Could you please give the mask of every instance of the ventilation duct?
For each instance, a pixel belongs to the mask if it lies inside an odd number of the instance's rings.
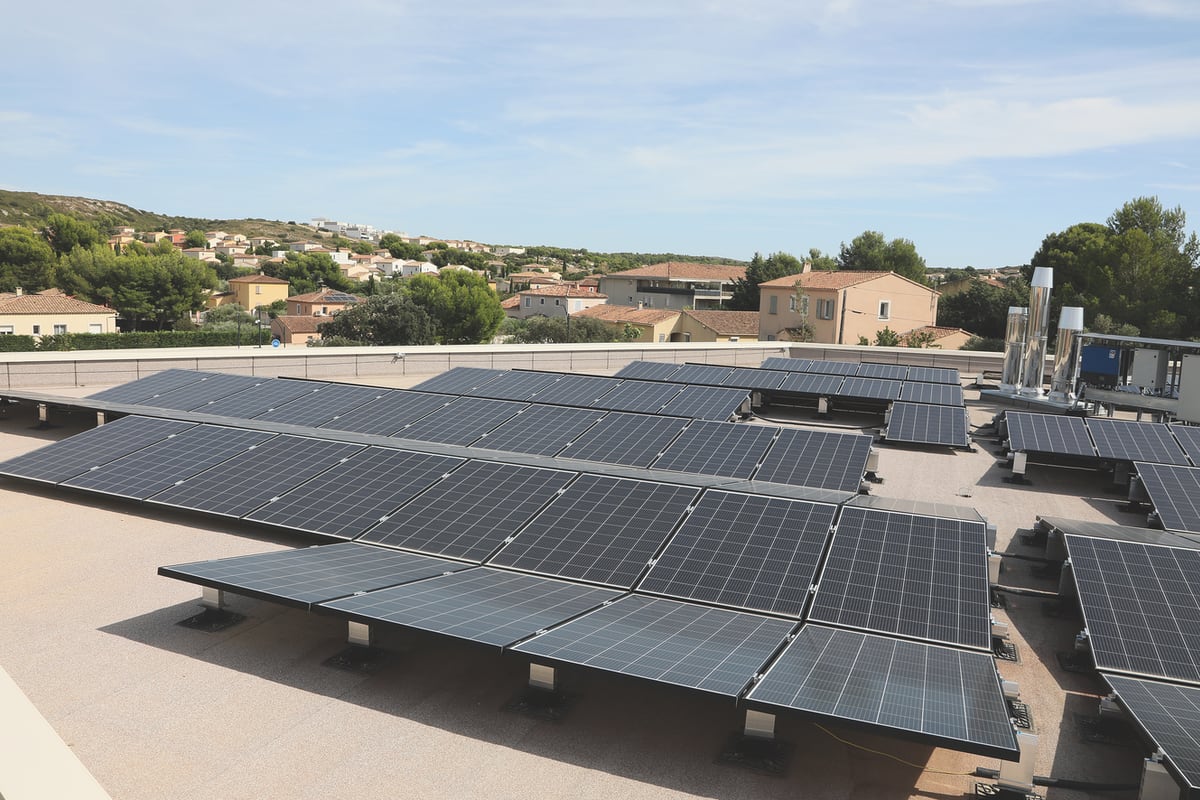
[[[1053,283],[1053,268],[1040,267],[1035,269],[1031,285],[1029,311],[1028,332],[1025,345],[1024,374],[1020,390],[1023,395],[1039,396],[1043,394],[1043,388],[1050,309],[1050,296]]]
[[[1050,385],[1050,400],[1069,402],[1075,399],[1074,389],[1078,375],[1080,353],[1079,348],[1080,339],[1078,335],[1083,329],[1084,314],[1082,307],[1063,307],[1061,311],[1057,335],[1054,365]]]
[[[1008,310],[1002,378],[1000,388],[1004,391],[1017,391],[1022,377],[1022,367],[1027,329],[1029,308],[1010,306]]]

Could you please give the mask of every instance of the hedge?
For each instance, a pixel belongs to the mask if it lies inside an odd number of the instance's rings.
[[[32,351],[38,348],[35,338],[29,335],[0,335],[0,352],[17,352]]]
[[[42,336],[38,350],[49,351],[157,348],[231,346],[238,344],[238,330],[200,331],[160,331],[92,334],[76,333]],[[260,342],[258,329],[251,325],[241,331],[241,345],[254,345]],[[262,330],[262,344],[269,344],[271,339],[270,330]],[[2,337],[31,339],[33,337]]]

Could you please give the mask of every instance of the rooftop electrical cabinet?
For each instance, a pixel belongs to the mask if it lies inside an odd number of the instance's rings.
[[[1176,415],[1179,420],[1196,423],[1200,423],[1200,354],[1183,354],[1178,396],[1178,403]]]
[[[1135,349],[1132,355],[1132,366],[1130,374],[1130,383],[1146,391],[1162,392],[1167,386],[1168,367],[1170,359],[1167,351],[1150,349]]]
[[[1121,370],[1121,361],[1122,349],[1104,344],[1093,344],[1082,347],[1080,378],[1084,383],[1101,388],[1113,388],[1117,386]]]

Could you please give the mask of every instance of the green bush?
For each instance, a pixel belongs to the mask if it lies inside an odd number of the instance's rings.
[[[72,333],[42,336],[39,350],[51,351],[193,347],[232,346],[238,344],[238,330],[210,330],[198,329],[189,331],[159,331],[97,334]],[[243,326],[241,333],[241,344],[245,346],[259,344],[260,336],[258,329],[253,326]],[[270,330],[262,330],[261,341],[264,345],[269,345],[271,338]]]
[[[38,348],[35,338],[29,335],[4,335],[0,337],[0,352],[21,352],[32,351]]]

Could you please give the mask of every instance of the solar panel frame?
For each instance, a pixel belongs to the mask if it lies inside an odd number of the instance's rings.
[[[1006,415],[1009,439],[1009,449],[1015,452],[1039,453],[1097,458],[1097,453],[1088,432],[1088,427],[1081,417],[1008,411]]]
[[[314,478],[279,495],[244,517],[248,520],[344,539],[353,539],[466,461],[460,458],[377,447],[369,447],[355,453]]]
[[[655,414],[683,391],[685,386],[680,384],[640,380],[626,380],[592,403],[591,407],[623,411]]]
[[[748,390],[713,386],[688,385],[658,412],[659,415],[718,421],[727,421],[750,403]]]
[[[1132,677],[1102,674],[1105,680],[1117,695],[1120,703],[1135,723],[1166,756],[1167,762],[1184,784],[1186,797],[1195,800],[1200,797],[1200,688],[1144,680]]]
[[[655,561],[653,567],[636,587],[637,592],[656,594],[748,611],[769,613],[799,618],[803,612],[838,508],[833,505],[708,489]]]
[[[688,425],[688,420],[661,416],[620,412],[609,412],[591,428],[558,453],[560,457],[640,467],[647,467],[665,451]]]
[[[1064,536],[1095,665],[1103,670],[1200,684],[1200,595],[1194,590],[1195,576],[1200,573],[1200,550],[1071,535]]]
[[[844,376],[840,375],[819,373],[793,373],[785,378],[775,391],[818,396],[832,396],[838,393],[844,381]]]
[[[642,360],[632,362],[616,372],[614,378],[632,378],[656,381],[668,380],[670,375],[674,374],[679,369],[680,365],[672,362],[662,362]]]
[[[555,382],[542,387],[530,399],[535,402],[569,406],[590,407],[622,382],[615,378],[600,376],[567,374],[558,376]]]
[[[754,474],[752,480],[855,492],[861,487],[873,438],[865,435],[796,429],[781,429],[776,440],[767,452],[761,464]]]
[[[137,416],[127,416],[106,424],[95,427],[27,453],[19,455],[0,463],[0,474],[24,479],[56,484],[149,446],[194,427],[195,423]]]
[[[766,426],[695,420],[650,464],[651,469],[674,471],[695,474],[716,475],[748,479],[762,460],[774,440],[779,429]]]
[[[315,392],[321,387],[329,384],[298,380],[271,379],[232,395],[211,401],[194,409],[194,412],[243,419],[251,419],[272,409]]]
[[[808,618],[835,626],[991,651],[990,590],[987,567],[986,524],[979,522],[926,516],[853,506],[842,507]]]
[[[860,724],[961,751],[1016,761],[1020,753],[992,654],[810,624],[806,624],[746,696],[752,707],[774,711],[781,708],[851,724]]]
[[[267,442],[276,435],[268,432],[212,425],[201,425],[192,427],[176,435],[72,478],[65,485],[97,493],[142,500],[200,472]]]
[[[498,375],[507,371],[498,369],[475,367],[453,367],[448,370],[422,382],[411,388],[415,391],[435,393],[449,395],[461,395],[483,386]]]
[[[320,603],[468,568],[465,564],[351,542],[325,545],[159,567],[158,574],[184,581],[286,605],[310,610]]]
[[[1132,462],[1136,461],[1190,466],[1187,455],[1165,424],[1141,422],[1094,417],[1084,420],[1100,458]]]
[[[707,607],[668,599],[629,595],[515,646],[513,650],[541,659],[598,669],[729,697],[739,697],[795,626],[793,622],[742,612]]]
[[[1200,468],[1135,462],[1135,467],[1140,481],[1150,498],[1160,522],[1166,530],[1195,534],[1200,532]]]
[[[226,373],[206,373],[200,381],[157,394],[142,400],[135,404],[150,407],[185,411],[195,410],[213,400],[230,396],[264,382],[269,379]]]
[[[358,540],[435,555],[480,562],[496,550],[554,498],[577,474],[572,472],[471,460],[398,509],[360,536]],[[480,502],[480,498],[504,498],[502,503]]]
[[[324,603],[321,607],[367,623],[384,622],[490,645],[504,647],[594,608],[619,596],[619,591],[485,567],[476,567],[438,577]]]
[[[777,388],[787,376],[787,372],[779,370],[771,370],[751,368],[735,368],[720,384],[724,386],[732,386],[737,388],[770,390]]]
[[[965,399],[962,387],[956,384],[946,384],[906,381],[902,384],[899,399],[906,402],[931,405],[942,405],[960,407],[965,407]]]
[[[348,413],[393,391],[382,388],[333,383],[323,385],[311,394],[305,395],[258,414],[252,419],[311,427],[318,427],[334,418]]]
[[[378,398],[357,406],[322,423],[318,428],[385,436],[394,435],[406,426],[428,416],[458,399],[449,395],[401,390],[389,390]]]
[[[857,377],[864,378],[873,378],[897,381],[905,381],[909,369],[906,365],[865,362],[859,365]]]
[[[763,369],[776,370],[787,372],[807,372],[813,361],[812,359],[807,359],[783,357],[769,357],[763,361],[759,368]]]
[[[1186,453],[1194,466],[1200,466],[1200,426],[1176,424],[1170,424],[1168,428],[1180,446]]]
[[[885,435],[886,441],[938,445],[965,448],[970,447],[969,424],[966,409],[953,406],[931,405],[897,401],[892,404]]]
[[[558,378],[554,374],[529,371],[501,371],[492,379],[481,386],[462,392],[463,396],[519,401],[527,401],[541,388],[553,383]]]
[[[545,405],[532,405],[520,411],[513,417],[474,441],[471,446],[503,451],[553,456],[584,433],[608,413],[602,410]]]
[[[805,371],[814,374],[819,374],[849,376],[856,376],[862,364],[855,362],[848,362],[828,360],[813,360]]]
[[[363,449],[363,445],[282,434],[194,475],[177,482],[172,486],[147,498],[148,502],[223,516],[240,518],[268,502],[271,498],[284,493]]]
[[[858,376],[847,376],[843,382],[836,395],[842,397],[863,399],[896,400],[900,395],[901,385],[899,381],[874,378],[866,378]]]
[[[165,370],[88,395],[89,399],[116,403],[141,404],[145,400],[153,396],[178,389],[198,382],[210,373],[175,368]]]
[[[695,364],[685,363],[669,378],[670,382],[698,385],[717,386],[733,372],[733,367],[722,365]]]
[[[510,419],[529,405],[519,402],[470,397],[461,397],[423,417],[408,424],[390,435],[394,437],[466,446]]]
[[[906,381],[961,385],[961,378],[959,370],[955,368],[945,368],[922,366],[910,366]]]
[[[513,540],[488,560],[490,565],[505,566],[524,571],[627,589],[633,585],[698,496],[700,490],[691,487],[582,473],[574,482],[523,527]]]

